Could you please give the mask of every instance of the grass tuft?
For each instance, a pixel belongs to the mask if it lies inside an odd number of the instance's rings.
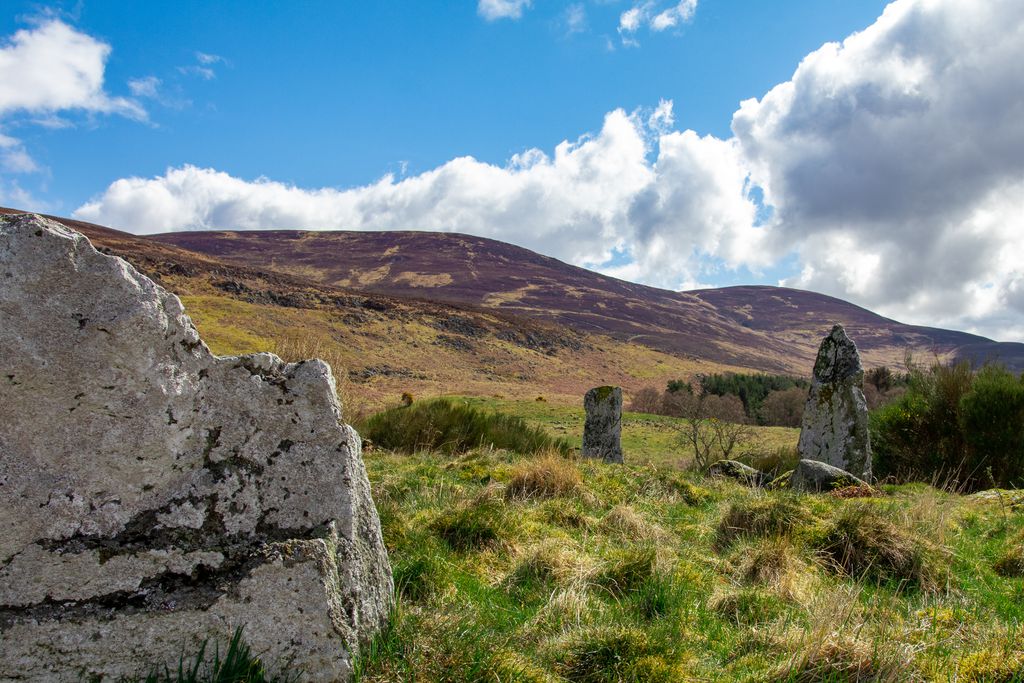
[[[614,597],[619,598],[638,589],[646,582],[655,577],[656,567],[656,553],[654,547],[635,547],[612,552],[606,562],[600,569],[594,579],[594,583],[605,590]]]
[[[995,572],[1001,576],[1009,578],[1015,578],[1024,577],[1024,545],[1015,545],[1006,550],[997,561],[993,565]]]
[[[948,563],[944,553],[926,538],[894,522],[884,509],[871,503],[852,502],[839,511],[816,544],[818,549],[834,568],[849,576],[871,578],[884,582],[894,582],[902,586],[916,587],[926,591],[936,591],[945,585]]]
[[[521,500],[532,498],[552,498],[571,495],[581,490],[583,486],[582,478],[575,463],[557,454],[549,453],[524,462],[516,466],[505,493],[509,498]]]
[[[281,676],[271,676],[258,656],[254,655],[243,637],[243,628],[236,629],[228,644],[226,651],[222,655],[219,645],[215,643],[212,657],[207,654],[209,641],[204,641],[193,659],[187,665],[183,657],[180,661],[176,672],[165,666],[163,672],[154,671],[147,675],[145,683],[268,683],[272,681],[297,681],[300,672],[286,673]]]
[[[492,496],[482,496],[440,513],[430,525],[431,530],[455,551],[464,552],[481,549],[494,545],[513,534],[516,524],[500,501]]]
[[[732,503],[718,525],[717,538],[719,545],[726,546],[739,538],[747,536],[761,537],[780,536],[790,536],[795,530],[811,521],[811,515],[792,497],[769,496],[741,500]]]

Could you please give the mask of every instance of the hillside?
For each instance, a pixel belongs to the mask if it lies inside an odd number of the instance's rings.
[[[219,355],[271,351],[290,361],[316,356],[327,360],[335,371],[348,419],[396,402],[404,391],[418,397],[452,393],[533,401],[540,399],[562,405],[581,403],[584,391],[600,383],[623,385],[627,395],[645,386],[663,387],[668,380],[703,373],[743,369],[735,366],[670,354],[600,334],[573,331],[543,320],[530,320],[508,312],[384,295],[318,283],[304,277],[239,265],[157,241],[87,223],[52,217],[87,235],[99,249],[124,258],[159,284],[179,295],[210,349]]]
[[[611,278],[503,242],[466,235],[422,232],[330,232],[262,231],[258,232],[184,232],[150,236],[147,240],[181,247],[240,265],[299,275],[321,283],[380,294],[472,306],[555,323],[577,331],[601,333],[667,353],[769,371],[805,374],[812,361],[822,333],[836,321],[844,324],[869,364],[900,365],[908,348],[919,357],[963,357],[978,361],[997,359],[1017,369],[1024,368],[1024,343],[1001,343],[966,333],[903,324],[836,298],[801,290],[764,286],[744,286],[677,293]]]

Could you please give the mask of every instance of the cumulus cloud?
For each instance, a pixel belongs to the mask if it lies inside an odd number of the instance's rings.
[[[118,114],[145,120],[145,110],[136,102],[127,98],[110,96],[104,89],[105,66],[111,50],[109,45],[76,30],[58,19],[50,19],[30,29],[19,30],[0,47],[0,115],[21,111],[43,114],[60,110],[75,109],[93,112]]]
[[[829,43],[803,59],[792,78],[758,99],[743,102],[731,125],[756,182],[775,209],[771,238],[777,249],[797,247],[804,269],[786,283],[836,294],[902,318],[937,324],[972,326],[999,336],[1000,330],[978,323],[1013,304],[1015,287],[1024,270],[1024,130],[1024,4],[1014,0],[975,3],[958,0],[900,0],[889,5],[875,24],[840,43]]]
[[[532,4],[532,0],[479,0],[477,8],[477,11],[480,16],[489,21],[495,21],[499,19],[520,19],[525,8],[529,8]]]
[[[133,99],[111,96],[104,88],[105,65],[111,51],[109,45],[76,30],[58,19],[51,18],[36,24],[31,28],[20,30],[0,43],[0,171],[6,174],[26,174],[42,170],[20,140],[2,132],[14,116],[27,116],[27,123],[53,128],[62,128],[71,125],[68,119],[61,116],[57,112],[78,111],[92,113],[117,114],[140,120],[146,120],[146,111]],[[15,183],[0,184],[0,192],[7,202],[21,202],[32,197]]]
[[[731,265],[759,261],[760,230],[751,227],[757,207],[747,195],[746,175],[735,142],[687,132],[665,132],[664,126],[672,121],[672,103],[664,100],[652,111],[609,112],[599,133],[559,144],[550,155],[535,148],[517,155],[501,167],[467,157],[455,159],[434,170],[399,180],[389,175],[371,185],[349,189],[304,189],[265,179],[247,181],[212,169],[189,166],[170,169],[160,177],[121,179],[74,213],[75,217],[135,232],[224,228],[237,229],[282,228],[378,230],[419,228],[429,230],[466,232],[510,241],[571,262],[661,286],[678,287],[698,278],[701,255],[713,255]],[[614,253],[626,254],[632,262],[624,267],[609,266]]]
[[[461,157],[420,175],[398,180],[388,175],[372,185],[348,189],[303,189],[263,179],[245,180],[210,169],[180,166],[154,178],[119,179],[74,215],[137,232],[215,228],[425,229],[467,232],[506,240],[579,264],[650,284],[676,288],[707,279],[715,268],[746,268],[755,273],[796,260],[786,284],[834,294],[910,322],[972,329],[1002,339],[1024,337],[1024,69],[1024,5],[1017,0],[897,0],[867,29],[807,55],[789,80],[756,99],[743,102],[734,116],[729,140],[676,129],[671,101],[645,111],[608,113],[599,132],[560,144],[552,153],[528,149],[501,166]],[[620,18],[627,33],[651,24],[666,8],[638,4]]]

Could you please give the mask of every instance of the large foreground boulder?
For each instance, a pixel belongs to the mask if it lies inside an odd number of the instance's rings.
[[[181,302],[120,259],[99,254],[84,236],[35,215],[0,217],[0,644],[0,680],[63,681],[133,677],[196,652],[204,640],[225,642],[236,628],[272,668],[286,665],[314,681],[348,680],[357,650],[386,622],[392,593],[392,578],[355,431],[343,423],[329,366],[318,360],[287,364],[270,354],[220,358],[211,354],[184,313]]]
[[[623,463],[623,455],[621,444],[622,399],[621,387],[601,386],[589,390],[584,396],[585,420],[582,447],[582,457],[587,458],[600,459],[607,463]]]
[[[838,323],[821,343],[814,366],[812,382],[802,419],[798,448],[801,458],[823,462],[850,472],[866,480],[871,480],[871,457],[867,405],[862,389],[864,373],[856,346]]]

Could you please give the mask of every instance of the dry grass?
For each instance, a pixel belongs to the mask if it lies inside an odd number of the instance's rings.
[[[549,452],[521,463],[515,467],[505,493],[509,498],[518,500],[554,498],[576,494],[583,489],[583,481],[576,463],[557,453]]]
[[[853,501],[837,513],[821,538],[816,541],[818,549],[831,565],[843,574],[857,578],[867,578],[883,582],[894,582],[900,585],[932,592],[944,589],[948,578],[948,550],[911,528],[890,509],[885,509],[875,504]]]
[[[599,524],[599,528],[605,532],[627,540],[655,541],[665,537],[665,532],[659,525],[648,520],[628,504],[619,504],[612,508]]]

